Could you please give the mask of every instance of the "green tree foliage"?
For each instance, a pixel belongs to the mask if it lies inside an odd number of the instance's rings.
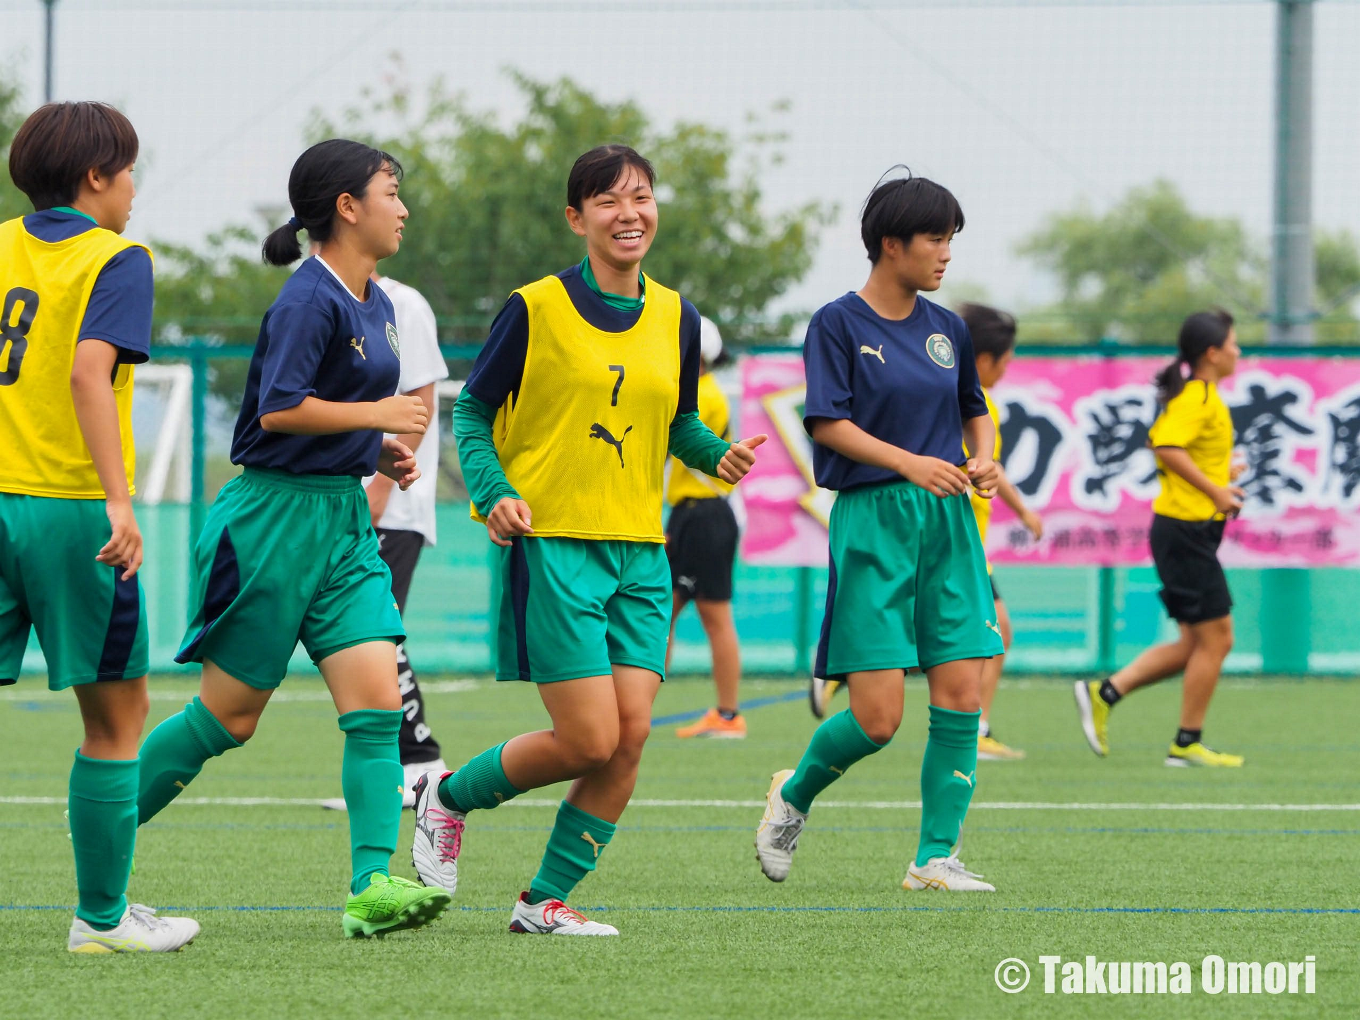
[[[1135,188],[1103,215],[1084,205],[1056,215],[1018,246],[1019,254],[1033,259],[1056,276],[1062,298],[1051,306],[1027,313],[1021,320],[1025,339],[1090,342],[1106,336],[1134,343],[1173,343],[1182,318],[1191,311],[1217,305],[1233,312],[1243,341],[1264,340],[1268,266],[1264,243],[1252,238],[1236,219],[1197,216],[1172,183],[1160,180],[1147,187]],[[1356,286],[1360,284],[1360,251],[1350,234],[1321,232],[1317,234],[1318,307],[1329,310],[1316,325],[1319,343],[1360,339],[1353,307]]]
[[[773,215],[764,210],[758,181],[763,168],[778,161],[780,137],[756,131],[739,140],[711,127],[687,123],[658,131],[634,102],[607,104],[568,80],[545,83],[514,76],[526,108],[521,119],[507,127],[435,85],[418,105],[401,85],[369,97],[334,123],[317,117],[308,133],[313,140],[336,135],[359,137],[395,154],[406,170],[401,195],[412,212],[401,252],[382,268],[420,290],[434,306],[446,339],[478,340],[513,288],[578,262],[585,249],[564,221],[566,172],[578,154],[603,141],[622,141],[634,145],[657,164],[660,229],[645,265],[649,274],[679,291],[737,336],[786,335],[792,323],[767,321],[764,309],[810,268],[819,230],[833,211],[818,202]],[[261,316],[278,287],[278,271],[259,266],[256,233],[235,229],[213,236],[200,251],[159,244],[157,316],[168,336],[202,334],[237,342],[253,340]]]
[[[15,188],[8,174],[8,154],[10,142],[22,123],[26,113],[18,86],[0,77],[0,160],[5,166],[4,172],[0,174],[0,222],[4,221],[31,211],[31,206],[24,195]]]

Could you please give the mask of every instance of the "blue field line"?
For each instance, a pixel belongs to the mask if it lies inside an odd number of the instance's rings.
[[[803,689],[770,696],[743,701],[740,706],[741,712],[748,712],[754,709],[807,698],[807,691]],[[664,726],[694,720],[702,717],[708,711],[707,707],[653,718],[650,723],[654,726]]]
[[[800,906],[758,905],[660,906],[637,906],[615,907],[599,905],[579,908],[586,913],[972,913],[1055,914],[1088,915],[1092,914],[1203,915],[1276,915],[1339,916],[1360,915],[1360,908],[1104,907],[1018,906],[1007,907],[965,906],[954,907],[923,905],[861,906],[820,905]],[[163,913],[237,912],[241,913],[312,912],[342,912],[344,908],[333,905],[317,906],[295,905],[241,906],[206,905],[189,906],[172,905],[157,909]],[[71,912],[71,905],[34,905],[0,904],[0,911],[22,912],[41,911]],[[504,912],[504,906],[451,906],[450,911],[469,913]]]

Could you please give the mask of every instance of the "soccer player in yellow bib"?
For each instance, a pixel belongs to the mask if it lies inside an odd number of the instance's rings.
[[[690,468],[677,458],[672,460],[666,499],[673,508],[667,524],[667,556],[671,567],[673,598],[671,635],[673,644],[675,619],[692,600],[710,645],[717,704],[696,721],[677,730],[677,737],[744,738],[747,732],[745,719],[740,715],[738,697],[741,672],[740,649],[732,612],[733,570],[739,538],[738,522],[727,498],[733,487]],[[710,371],[724,351],[717,324],[704,317],[701,321],[701,374],[698,385],[699,418],[723,439],[729,434],[730,408],[723,390]]]
[[[656,693],[663,676],[671,609],[671,583],[662,530],[663,474],[668,450],[703,472],[734,484],[749,471],[764,435],[732,444],[713,434],[697,417],[700,317],[692,305],[639,270],[658,228],[652,165],[630,147],[606,144],[581,155],[568,175],[566,220],[587,247],[581,264],[515,291],[498,316],[454,411],[454,431],[476,518],[498,548],[502,595],[496,617],[497,679],[535,682],[553,728],[515,737],[474,757],[454,773],[428,772],[418,781],[413,861],[422,882],[454,891],[466,812],[492,808],[529,789],[575,780],[560,807],[538,874],[513,907],[511,932],[615,936],[616,928],[587,919],[563,903],[577,883],[594,868],[632,794]]]
[[[989,392],[1004,376],[1014,352],[1016,329],[1015,318],[1004,312],[984,305],[964,304],[958,311],[972,335],[977,371],[988,413],[996,430],[994,457],[1000,467],[1002,445],[999,413]],[[1001,743],[991,732],[989,714],[1004,667],[1004,654],[987,660],[983,663],[981,713],[978,747],[978,760],[1017,760],[1024,758],[1024,752]],[[1042,537],[1042,522],[1039,515],[1026,506],[1021,495],[1001,469],[997,495],[1016,515],[1036,540]],[[992,565],[989,561],[987,567],[997,621],[1005,649],[1009,649],[1013,634],[1009,612],[997,586]],[[971,497],[971,505],[984,548],[991,514],[991,501],[981,498],[974,493]]]
[[[126,116],[102,103],[72,102],[43,105],[28,118],[12,140],[9,156],[10,177],[32,203],[35,213],[0,224],[0,507],[0,685],[16,683],[30,629],[36,629],[52,690],[74,689],[86,732],[69,777],[69,817],[79,899],[67,942],[72,953],[175,951],[194,939],[200,926],[192,919],[162,917],[125,899],[136,833],[139,772],[138,745],[147,712],[148,631],[138,572],[143,543],[131,502],[135,462],[131,420],[133,365],[149,360],[154,273],[148,248],[123,238],[135,194],[132,169],[140,144]]]
[[[1245,468],[1232,460],[1234,429],[1230,412],[1220,395],[1217,384],[1233,373],[1240,353],[1231,316],[1223,310],[1194,313],[1183,322],[1178,339],[1178,357],[1156,377],[1162,411],[1149,431],[1162,488],[1154,504],[1149,545],[1162,588],[1160,595],[1169,615],[1179,624],[1179,640],[1150,648],[1106,680],[1076,682],[1075,693],[1080,722],[1090,747],[1101,758],[1108,754],[1107,728],[1110,709],[1133,690],[1184,672],[1180,726],[1164,761],[1167,766],[1241,767],[1243,756],[1215,751],[1202,742],[1204,720],[1225,659],[1232,646],[1231,594],[1217,555],[1227,520],[1236,516],[1242,507],[1243,490],[1231,484]],[[1191,369],[1188,381],[1182,369]]]

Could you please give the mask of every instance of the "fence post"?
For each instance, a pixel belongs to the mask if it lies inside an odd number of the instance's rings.
[[[810,673],[812,666],[809,655],[811,618],[810,603],[812,580],[812,568],[807,566],[796,567],[794,638],[795,643],[794,666],[795,673],[800,676]]]
[[[1311,647],[1311,587],[1309,570],[1297,568],[1264,570],[1261,580],[1261,648],[1263,672],[1302,675],[1308,672]]]
[[[1097,663],[1098,671],[1107,676],[1113,673],[1116,667],[1116,600],[1115,567],[1103,565],[1098,568],[1098,604]]]
[[[205,512],[206,468],[206,411],[208,362],[206,350],[198,343],[190,347],[189,356],[192,374],[191,411],[191,444],[190,547],[195,543],[201,529]]]

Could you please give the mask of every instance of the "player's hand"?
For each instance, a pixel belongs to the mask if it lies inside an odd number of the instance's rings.
[[[395,481],[403,492],[422,476],[416,462],[415,454],[406,446],[394,438],[384,438],[378,462],[378,472]],[[376,520],[382,513],[375,510],[370,496],[370,509]],[[385,507],[387,494],[383,494],[382,501]]]
[[[908,453],[899,473],[910,482],[940,497],[966,494],[970,484],[968,475],[959,467],[942,459],[912,454]]]
[[[1235,486],[1218,486],[1211,497],[1217,512],[1221,513],[1230,518],[1237,516],[1242,509],[1245,493],[1242,488]]]
[[[995,496],[1000,482],[1001,474],[999,466],[991,459],[970,458],[966,462],[964,469],[977,495],[985,499],[991,499]]]
[[[377,401],[375,407],[375,423],[377,428],[384,432],[394,434],[424,434],[429,419],[428,411],[423,401],[417,396],[399,394]]]
[[[532,516],[528,504],[522,500],[506,497],[499,501],[488,516],[487,528],[490,539],[497,546],[510,547],[512,538],[533,533],[533,529],[531,524]]]
[[[112,530],[111,537],[96,556],[96,560],[107,565],[127,567],[120,579],[126,581],[135,575],[143,562],[143,540],[130,500],[106,500],[106,511]]]
[[[719,463],[717,469],[719,478],[730,484],[736,484],[747,474],[754,465],[756,459],[754,450],[768,439],[767,434],[761,434],[732,444]]]
[[[1031,534],[1036,541],[1042,539],[1043,533],[1043,523],[1041,517],[1032,510],[1026,508],[1020,515],[1020,520],[1022,524]]]
[[[1230,481],[1235,481],[1248,471],[1249,467],[1249,463],[1244,455],[1240,453],[1233,454],[1230,466],[1230,473],[1229,477]]]

